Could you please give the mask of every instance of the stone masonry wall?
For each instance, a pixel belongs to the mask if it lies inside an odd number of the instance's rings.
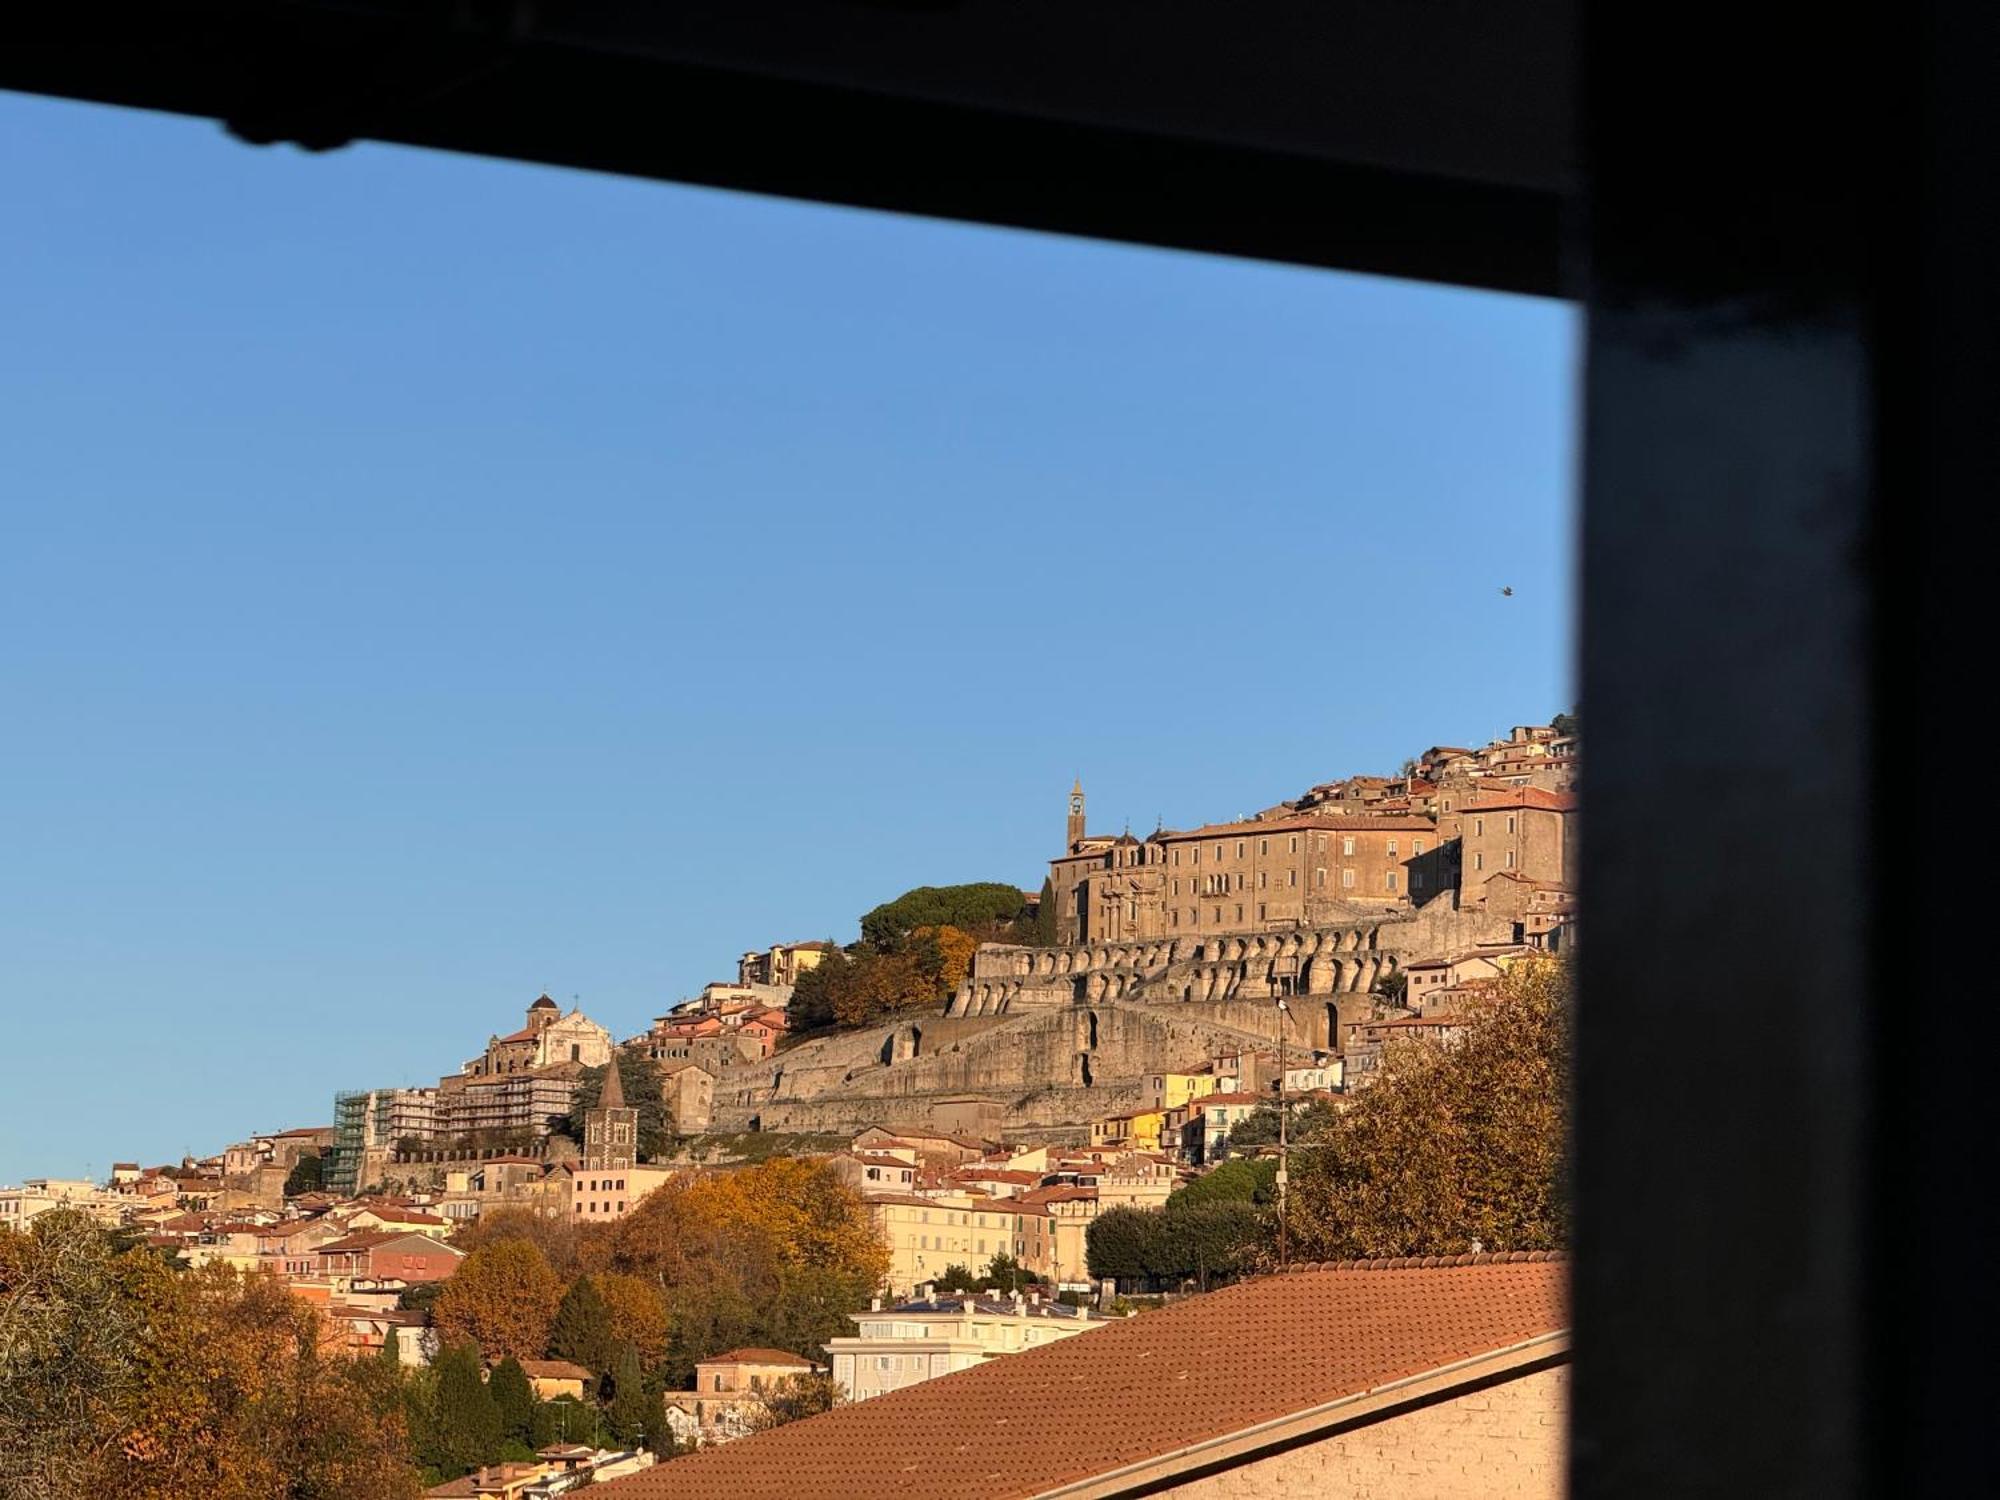
[[[1084,1121],[1145,1106],[1144,1080],[1153,1072],[1197,1069],[1218,1053],[1267,1042],[1275,1013],[1266,1008],[1247,1017],[1265,1023],[1266,1031],[1238,1029],[1196,1007],[1153,1007],[1113,1002],[987,1018],[927,1018],[809,1043],[779,1054],[760,1070],[740,1070],[727,1092],[718,1086],[715,1119],[719,1130],[764,1129],[842,1129],[849,1123],[925,1123],[942,1102],[971,1095],[1003,1101],[1009,1119],[1049,1124]]]
[[[1569,1369],[1563,1365],[1160,1492],[1177,1500],[1269,1500],[1306,1495],[1338,1496],[1349,1500],[1561,1500],[1565,1482],[1564,1448]]]
[[[1285,987],[1310,996],[1365,995],[1379,978],[1410,962],[1511,936],[1507,924],[1478,911],[1435,901],[1424,908],[1289,931],[1202,935],[1058,948],[986,944],[975,954],[970,974],[954,995],[947,1014],[966,1018],[1119,999],[1163,1003],[1248,999],[1268,1001],[1282,979]]]

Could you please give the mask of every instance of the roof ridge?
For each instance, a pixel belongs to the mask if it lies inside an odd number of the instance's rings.
[[[1482,1251],[1443,1255],[1361,1258],[1299,1263],[1285,1268],[1288,1274],[1330,1271],[1361,1271],[1425,1269],[1478,1265],[1545,1263],[1566,1263],[1569,1259],[1568,1250]]]

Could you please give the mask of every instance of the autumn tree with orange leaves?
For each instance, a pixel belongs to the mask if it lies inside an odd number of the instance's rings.
[[[1493,1000],[1473,1005],[1457,1038],[1390,1043],[1374,1082],[1332,1113],[1292,1151],[1288,1224],[1293,1259],[1317,1260],[1559,1248],[1567,1238],[1566,1141],[1570,1079],[1571,977],[1567,963],[1549,957],[1519,962],[1506,973]]]
[[[445,1344],[474,1343],[486,1359],[542,1357],[565,1288],[538,1246],[526,1239],[494,1239],[468,1255],[440,1291],[433,1306],[433,1318],[441,1339]]]
[[[320,1314],[268,1275],[244,1274],[218,1264],[183,1273],[150,1248],[128,1248],[80,1215],[60,1211],[40,1217],[26,1234],[0,1229],[0,1495],[31,1497],[91,1496],[93,1500],[267,1500],[273,1496],[312,1496],[322,1500],[403,1500],[418,1493],[396,1373],[379,1360],[352,1358],[336,1347]]]
[[[618,1227],[610,1255],[612,1270],[656,1290],[668,1309],[667,1380],[685,1386],[695,1361],[736,1345],[759,1343],[816,1357],[826,1339],[849,1331],[849,1314],[879,1288],[888,1270],[888,1254],[864,1202],[838,1179],[826,1162],[776,1157],[764,1164],[726,1172],[688,1174],[651,1193]]]

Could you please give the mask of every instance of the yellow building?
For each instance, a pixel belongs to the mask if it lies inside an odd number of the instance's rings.
[[[1090,1145],[1094,1148],[1112,1148],[1131,1151],[1156,1152],[1160,1150],[1167,1111],[1163,1108],[1101,1118],[1091,1123]]]
[[[1205,1097],[1216,1090],[1221,1080],[1215,1073],[1165,1073],[1152,1075],[1150,1081],[1155,1107],[1163,1111],[1182,1107],[1193,1099]]]
[[[1027,1264],[1028,1240],[1036,1238],[1039,1225],[1025,1229],[1011,1200],[991,1200],[960,1193],[934,1199],[905,1194],[885,1194],[868,1198],[867,1205],[892,1258],[886,1284],[893,1295],[904,1295],[955,1265],[979,1274],[996,1254],[1005,1253]]]

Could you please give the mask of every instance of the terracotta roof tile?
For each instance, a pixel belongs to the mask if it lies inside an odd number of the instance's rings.
[[[766,1347],[751,1346],[734,1349],[696,1362],[700,1364],[737,1363],[795,1366],[802,1368],[813,1368],[812,1362],[792,1352]]]
[[[1567,1325],[1565,1268],[1556,1257],[1487,1255],[1309,1269],[1251,1281],[1054,1343],[687,1456],[604,1487],[605,1500],[880,1500],[1004,1500],[1041,1493],[1463,1360],[1562,1332]]]
[[[1569,812],[1578,809],[1579,800],[1575,793],[1567,792],[1553,792],[1531,787],[1520,787],[1501,794],[1476,797],[1465,804],[1461,811],[1468,812],[1500,810],[1516,808]]]
[[[571,1379],[588,1381],[591,1377],[588,1369],[569,1361],[557,1359],[520,1359],[519,1363],[524,1372],[531,1378],[554,1379]]]

